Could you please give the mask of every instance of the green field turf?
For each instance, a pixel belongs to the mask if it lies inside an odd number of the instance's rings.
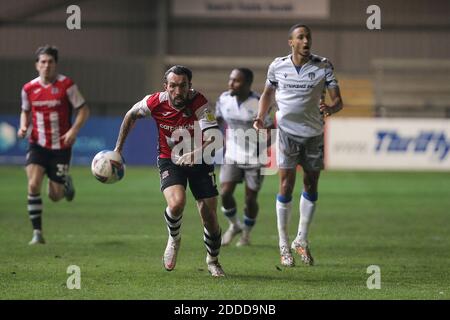
[[[276,176],[267,176],[260,195],[260,215],[252,234],[252,247],[238,248],[233,244],[222,248],[220,260],[228,277],[214,280],[206,271],[202,226],[190,192],[182,226],[182,245],[176,269],[169,273],[162,268],[161,257],[166,244],[167,232],[162,213],[165,207],[159,188],[159,177],[155,169],[128,167],[125,180],[113,185],[102,185],[92,177],[87,167],[73,167],[72,172],[77,192],[74,202],[53,203],[44,197],[44,233],[47,245],[29,246],[31,229],[26,210],[26,177],[22,167],[3,167],[0,172],[0,299],[284,299],[450,299],[450,173],[379,173],[323,172],[320,183],[318,208],[310,231],[312,250],[317,264],[313,267],[302,266],[298,258],[296,268],[287,269],[280,266],[277,246],[278,242],[276,225],[275,202],[278,181]],[[66,286],[68,265],[78,265],[81,269],[81,290],[69,290]],[[381,269],[381,289],[369,290],[366,286],[369,265],[378,265]],[[298,224],[298,198],[301,188],[301,180],[298,176],[290,232],[293,240]],[[242,212],[242,186],[237,189],[237,198]],[[220,212],[221,227],[225,230],[228,225]]]

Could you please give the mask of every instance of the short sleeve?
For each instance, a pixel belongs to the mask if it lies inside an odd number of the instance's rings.
[[[274,87],[275,89],[278,85],[278,82],[275,75],[275,69],[274,62],[272,62],[269,67],[268,69],[266,82],[266,86]]]
[[[30,111],[30,104],[27,93],[26,92],[23,88],[21,91],[21,109],[24,111]]]
[[[134,106],[130,109],[132,110],[141,117],[146,117],[151,116],[151,111],[148,106],[147,103],[147,102],[150,97],[150,95],[147,95],[141,100],[134,104]]]
[[[331,62],[327,61],[325,68],[325,84],[327,88],[333,88],[338,87],[338,83],[336,78],[334,74],[334,68]]]
[[[85,104],[85,100],[81,93],[80,92],[77,85],[75,84],[74,84],[68,88],[67,91],[67,95],[70,102],[75,109],[77,109],[84,105]]]

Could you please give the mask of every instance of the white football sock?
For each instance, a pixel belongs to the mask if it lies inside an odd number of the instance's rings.
[[[277,198],[276,205],[277,219],[277,223],[279,238],[279,247],[285,246],[289,247],[289,238],[288,234],[289,224],[291,215],[292,201],[286,203],[280,202]]]
[[[307,241],[309,228],[311,222],[313,217],[316,205],[316,201],[311,201],[305,198],[302,193],[300,199],[300,203],[299,208],[300,214],[300,218],[298,230],[298,234],[297,239]]]

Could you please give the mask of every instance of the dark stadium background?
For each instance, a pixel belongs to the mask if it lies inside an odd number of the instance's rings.
[[[449,266],[450,148],[450,0],[320,0],[307,3],[324,5],[323,17],[282,18],[278,16],[188,16],[174,9],[176,5],[203,1],[88,0],[80,1],[52,0],[17,0],[0,2],[0,299],[246,299],[272,299],[287,300],[310,299],[449,299]],[[340,85],[345,108],[327,120],[327,142],[334,143],[327,154],[327,169],[321,176],[319,208],[312,229],[312,244],[319,264],[312,269],[300,267],[283,271],[279,266],[274,206],[278,183],[276,175],[267,177],[260,198],[261,214],[254,232],[254,247],[247,249],[223,248],[221,254],[228,277],[222,282],[211,281],[205,270],[201,230],[193,198],[189,196],[183,228],[184,243],[177,269],[170,274],[162,270],[160,257],[167,237],[162,214],[165,204],[159,190],[159,176],[153,165],[156,161],[156,129],[151,119],[140,122],[128,140],[124,151],[128,166],[124,180],[114,185],[102,185],[93,178],[87,166],[96,152],[114,147],[121,119],[128,109],[147,94],[162,89],[162,74],[172,64],[183,64],[193,69],[193,87],[204,93],[213,105],[220,93],[226,90],[229,71],[235,67],[250,67],[255,73],[254,90],[262,92],[268,64],[276,57],[288,54],[287,33],[290,26],[299,22],[310,25],[313,36],[312,52],[327,57],[333,62]],[[80,133],[74,149],[73,174],[78,194],[75,202],[54,204],[44,198],[44,221],[49,244],[39,248],[27,247],[30,228],[26,210],[26,179],[23,167],[27,142],[15,139],[20,111],[20,90],[23,84],[38,76],[33,64],[35,48],[45,44],[57,45],[60,54],[59,71],[76,81],[91,109],[91,117]],[[82,268],[82,290],[67,290],[66,267],[76,263]],[[370,149],[372,124],[400,138],[385,141],[378,151]],[[382,275],[382,290],[368,290],[366,267],[380,264]],[[381,30],[368,30],[366,7],[374,4],[381,8]],[[66,8],[77,4],[81,10],[81,30],[68,30]],[[292,233],[297,224],[298,210],[293,210]],[[238,189],[237,198],[242,209],[243,190]],[[296,197],[301,191],[301,178],[297,176]],[[271,2],[260,0],[241,0],[246,4]],[[211,3],[237,3],[232,0],[210,0]],[[273,0],[279,4],[297,2],[293,0]],[[368,149],[373,152],[360,159],[359,155]],[[227,223],[218,209],[221,226]],[[360,129],[348,132],[356,122]],[[412,148],[401,147],[406,140]]]

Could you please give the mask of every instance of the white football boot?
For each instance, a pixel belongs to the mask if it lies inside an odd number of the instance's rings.
[[[248,246],[250,245],[250,230],[248,230],[244,228],[242,232],[241,238],[239,240],[236,244],[237,247]]]
[[[208,253],[207,255],[206,262],[209,273],[214,277],[223,277],[226,275],[225,274],[218,260],[218,257],[211,257]]]
[[[229,227],[225,233],[223,234],[222,239],[221,245],[224,246],[229,245],[236,235],[237,235],[242,232],[242,228],[239,223],[237,224],[230,224]]]
[[[45,244],[45,241],[43,237],[42,232],[41,230],[33,230],[33,236],[30,242],[29,241],[29,245],[41,244]]]
[[[162,259],[164,267],[167,271],[171,271],[175,268],[176,264],[177,255],[180,247],[181,238],[177,240],[175,240],[170,236],[169,235],[167,245]]]

